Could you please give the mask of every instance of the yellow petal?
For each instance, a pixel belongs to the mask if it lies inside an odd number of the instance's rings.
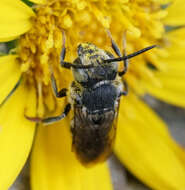
[[[100,164],[88,169],[83,167],[76,159],[73,152],[71,152],[71,136],[69,130],[70,125],[66,118],[64,120],[55,125],[45,126],[40,126],[37,132],[36,140],[34,146],[31,162],[31,184],[33,190],[74,190],[93,190],[97,189],[108,190],[112,189],[108,168],[107,168],[106,164]]]
[[[7,96],[15,86],[19,80],[21,75],[20,67],[19,66],[16,62],[16,55],[7,55],[9,56],[4,56],[0,57],[0,92],[0,105]]]
[[[155,85],[146,80],[142,82],[146,89],[151,95],[156,97],[168,103],[177,105],[185,107],[185,53],[184,55],[185,42],[184,37],[185,33],[185,29],[181,29],[169,33],[168,36],[170,39],[172,43],[169,47],[168,49],[169,55],[168,57],[160,58],[159,62],[161,62],[161,64],[165,65],[166,69],[164,71],[158,72],[155,73],[155,77],[160,81],[161,85],[161,87]]]
[[[46,0],[29,0],[32,2],[38,4],[42,4],[46,3]]]
[[[30,8],[21,1],[19,0],[13,0],[15,1],[7,0],[1,0],[0,3],[0,41],[4,41],[7,39],[13,39],[29,30],[32,24],[30,18],[34,16],[34,13],[31,8]]]
[[[116,142],[115,151],[118,157],[131,172],[149,186],[153,189],[164,190],[181,190],[185,189],[185,171],[184,158],[185,154],[183,150],[173,141],[166,128],[164,124],[160,120],[145,104],[140,101],[135,97],[131,95],[127,98],[121,104],[118,125],[118,132]]]
[[[22,84],[15,92],[12,96],[0,109],[0,167],[0,189],[7,190],[13,182],[17,176],[24,165],[30,151],[33,139],[35,128],[35,124],[27,120],[24,116],[24,112],[25,106],[29,106],[29,113],[35,114],[36,107],[36,94],[34,90],[25,88]]]
[[[1,38],[0,37],[0,42],[6,42],[11,41],[19,37],[20,36],[12,36],[14,37]]]
[[[170,78],[170,74],[169,76],[160,75],[159,77],[161,81],[162,86],[161,88],[156,86],[151,85],[151,84],[146,81],[145,80],[145,84],[144,84],[148,92],[149,93],[153,96],[162,100],[168,103],[183,107],[185,107],[185,84],[185,77],[180,77]]]
[[[184,28],[174,30],[166,34],[166,37],[169,39],[166,45],[167,45],[166,48],[169,52],[169,57],[172,58],[182,58],[178,56],[178,54],[180,54],[184,56],[185,55],[181,53],[185,51],[183,51],[185,47],[185,37],[184,39],[185,31],[185,27],[182,27]],[[176,57],[175,54],[177,54],[177,55]],[[169,45],[168,43],[169,41]],[[182,60],[184,60],[183,58]]]
[[[174,25],[182,25],[180,24],[184,25],[185,23],[185,14],[184,16],[185,5],[183,0],[173,0],[171,5],[168,8],[168,15],[165,20],[167,24]]]

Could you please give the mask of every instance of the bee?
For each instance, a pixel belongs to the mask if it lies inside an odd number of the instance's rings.
[[[132,54],[126,55],[126,51],[124,51],[124,55],[121,55],[120,50],[112,38],[110,32],[108,32],[111,42],[112,48],[118,57],[115,57],[109,52],[99,48],[93,44],[89,43],[82,43],[78,45],[77,51],[78,57],[71,63],[64,61],[66,52],[65,43],[65,36],[63,32],[63,43],[60,60],[61,66],[68,69],[72,69],[74,80],[71,84],[69,102],[66,106],[63,113],[61,115],[42,119],[38,118],[31,118],[27,116],[28,119],[32,121],[41,122],[48,124],[58,121],[66,117],[71,109],[74,113],[74,117],[71,123],[72,143],[72,150],[75,152],[78,159],[83,165],[87,166],[93,163],[100,162],[106,160],[112,151],[116,134],[116,129],[119,107],[120,97],[128,95],[128,88],[126,82],[122,82],[122,76],[128,71],[128,59],[147,51],[155,47],[155,45],[145,48]],[[53,73],[51,73],[51,82],[54,93],[58,98],[65,97],[67,94],[67,89],[65,88],[58,91],[55,78]],[[123,61],[124,68],[122,71],[118,71],[118,61]],[[126,39],[124,43],[126,47]]]

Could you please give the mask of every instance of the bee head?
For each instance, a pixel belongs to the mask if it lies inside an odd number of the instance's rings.
[[[79,57],[86,56],[90,56],[97,52],[98,50],[98,49],[94,44],[88,43],[83,43],[79,44],[77,49],[78,55]]]
[[[114,80],[116,76],[117,72],[117,63],[114,62],[110,63],[104,63],[104,60],[107,59],[114,58],[112,54],[105,51],[104,50],[97,47],[93,44],[89,43],[81,43],[80,45],[79,43],[77,50],[78,56],[76,60],[75,59],[74,64],[87,65],[93,65],[93,67],[92,68],[84,69],[73,68],[73,73],[76,81],[80,83],[84,86],[90,87],[99,81],[104,80]]]

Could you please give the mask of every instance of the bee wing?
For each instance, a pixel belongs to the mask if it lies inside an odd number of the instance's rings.
[[[114,141],[116,134],[117,114],[117,110],[113,110],[105,112],[103,115],[103,120],[99,123],[101,124],[95,124],[93,121],[92,115],[91,114],[85,115],[81,108],[75,107],[74,108],[74,125],[72,133],[73,133],[73,149],[77,154],[81,162],[86,163],[91,162],[96,162],[103,161],[109,156],[112,151],[112,146],[113,148]]]

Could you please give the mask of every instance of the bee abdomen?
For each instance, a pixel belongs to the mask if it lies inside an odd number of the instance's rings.
[[[96,162],[99,158],[105,151],[108,144],[108,138],[105,136],[100,136],[100,134],[98,130],[91,130],[90,132],[88,128],[88,131],[84,130],[83,132],[79,133],[75,135],[74,143],[73,147],[79,160],[85,165],[87,165],[90,163]],[[104,158],[106,159],[108,155]]]
[[[113,124],[114,122],[115,115],[115,111],[114,110],[110,110],[104,113],[88,114],[87,112],[85,115],[81,108],[75,107],[74,110],[75,110],[75,114],[72,131],[73,137],[73,150],[76,154],[77,157],[83,165],[88,166],[94,163],[104,161],[109,156],[112,151],[112,148],[115,136],[115,129]]]

